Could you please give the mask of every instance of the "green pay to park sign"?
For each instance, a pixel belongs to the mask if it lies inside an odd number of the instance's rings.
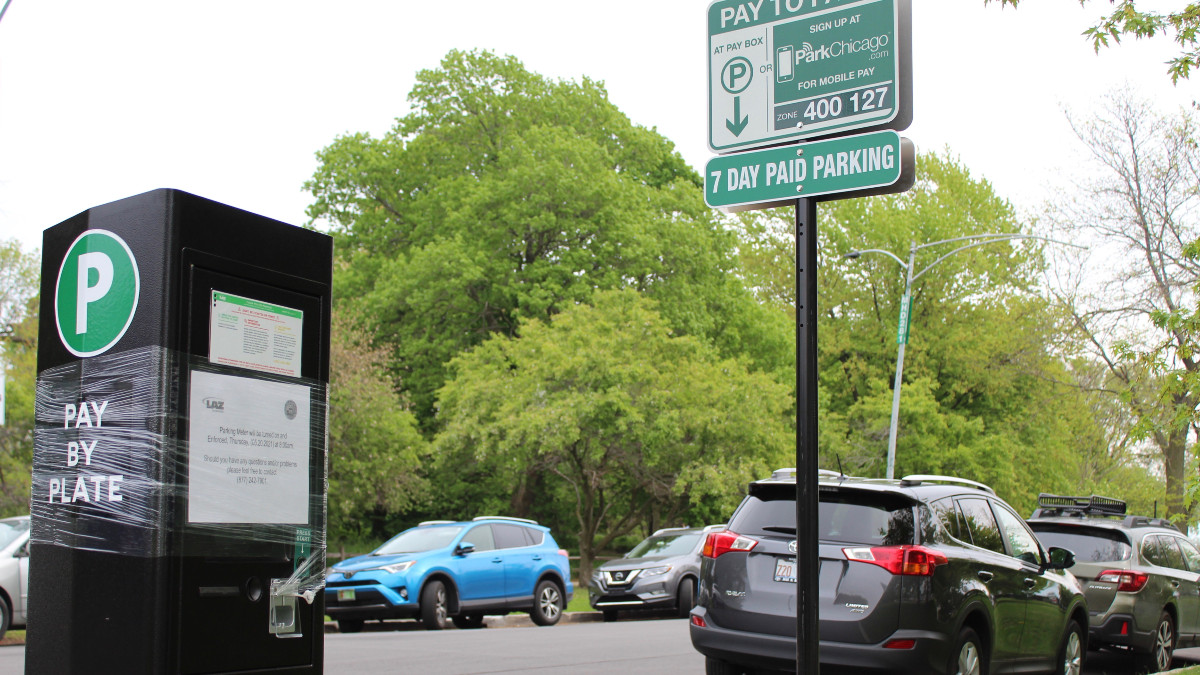
[[[839,194],[839,198],[906,191],[912,184],[915,172],[913,145],[893,131],[881,131],[801,144],[715,157],[705,165],[705,200],[709,207],[746,210],[732,207],[763,208],[788,204],[797,199]]]
[[[709,145],[716,153],[872,128],[904,129],[912,115],[908,79],[911,24],[911,0],[717,0],[708,7]]]

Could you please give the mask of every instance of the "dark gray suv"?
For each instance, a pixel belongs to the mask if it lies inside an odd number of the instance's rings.
[[[1072,570],[1083,584],[1090,614],[1090,640],[1092,648],[1105,648],[1132,652],[1139,662],[1139,671],[1156,672],[1170,670],[1175,648],[1200,646],[1200,550],[1169,521],[1142,516],[1127,516],[1125,501],[1097,496],[1084,497],[1041,494],[1038,507],[1028,522],[1044,545],[1067,548],[1074,552],[1077,563]]]
[[[795,671],[796,578],[808,571],[818,574],[821,672],[945,673],[978,675],[1009,670],[1079,675],[1086,650],[1088,614],[1079,582],[1065,569],[1073,563],[1069,550],[1043,549],[1020,516],[988,487],[972,481],[936,476],[909,476],[899,481],[822,475],[819,484],[819,569],[799,570],[795,542],[795,470],[785,469],[749,485],[749,494],[731,517],[727,530],[707,536],[696,607],[692,612],[690,630],[693,646],[705,656],[709,675]]]

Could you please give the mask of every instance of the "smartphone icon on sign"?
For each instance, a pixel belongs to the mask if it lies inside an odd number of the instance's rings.
[[[791,45],[777,48],[776,69],[776,74],[777,82],[789,82],[793,79],[794,73],[793,48]]]

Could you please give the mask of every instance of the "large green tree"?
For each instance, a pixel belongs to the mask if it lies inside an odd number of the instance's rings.
[[[635,517],[648,501],[660,504],[666,512],[684,513],[692,502],[707,502],[714,513],[729,514],[743,485],[790,461],[795,439],[787,413],[791,406],[788,387],[761,373],[752,373],[739,361],[721,358],[715,350],[693,337],[674,335],[652,301],[629,289],[596,293],[593,305],[576,305],[548,321],[526,320],[519,339],[498,335],[451,362],[454,377],[441,389],[439,415],[445,426],[436,441],[443,461],[459,464],[479,463],[490,467],[493,480],[509,485],[530,465],[542,466],[572,494],[581,557],[580,580],[587,583],[595,551],[639,524]]]
[[[38,264],[40,259],[37,251],[25,252],[16,240],[0,242],[0,369],[4,369],[4,424],[0,426],[0,516],[28,514],[29,506],[33,441],[38,322],[36,298],[39,286]]]
[[[1083,482],[1075,455],[1077,438],[1094,430],[1086,400],[1066,384],[1074,381],[1061,349],[1066,329],[1063,313],[1045,297],[1040,284],[1045,266],[1039,242],[1001,242],[950,253],[971,240],[959,240],[919,250],[914,272],[928,268],[913,285],[912,313],[903,378],[895,473],[938,473],[980,480],[992,485],[1021,509],[1030,508],[1038,491],[1074,491]],[[875,253],[848,260],[842,256],[854,250],[883,249],[906,261],[910,247],[989,233],[1021,233],[1030,231],[1011,206],[952,157],[927,153],[918,157],[918,181],[911,191],[897,195],[830,202],[821,205],[819,286],[820,296],[819,351],[822,466],[876,477],[884,474],[897,350],[897,326],[905,283],[904,269],[892,258]],[[787,266],[778,265],[775,272],[759,271],[758,277],[781,277]],[[759,227],[760,232],[784,232],[785,226]]]
[[[337,293],[374,319],[374,336],[393,350],[392,366],[429,433],[434,399],[452,357],[496,334],[516,336],[524,319],[545,319],[562,310],[588,301],[597,290],[631,288],[660,300],[660,311],[675,331],[709,340],[724,354],[745,357],[755,369],[777,373],[781,380],[790,381],[794,361],[790,325],[784,317],[757,302],[734,273],[736,239],[703,204],[700,178],[659,133],[634,124],[610,102],[601,82],[554,81],[528,71],[516,59],[483,52],[451,51],[438,69],[420,72],[410,98],[413,110],[380,139],[362,133],[343,136],[319,153],[320,166],[308,186],[316,199],[309,211],[315,222],[331,224],[342,264],[337,274]]]
[[[332,323],[329,434],[329,541],[342,541],[385,536],[379,521],[388,513],[408,509],[423,502],[428,497],[427,486],[421,471],[421,458],[427,453],[427,443],[417,429],[415,417],[386,374],[386,352],[371,345],[369,336],[350,315],[336,311]]]
[[[1173,516],[1190,510],[1184,498],[1199,390],[1189,385],[1200,373],[1200,364],[1188,326],[1190,309],[1196,305],[1200,261],[1186,253],[1186,246],[1200,237],[1200,139],[1194,114],[1184,111],[1165,115],[1128,91],[1116,91],[1102,98],[1086,115],[1070,117],[1072,127],[1093,161],[1083,166],[1087,171],[1064,197],[1047,208],[1046,219],[1068,238],[1091,245],[1087,258],[1061,259],[1056,289],[1071,311],[1081,346],[1079,350],[1108,373],[1099,390],[1120,397],[1129,410],[1132,431],[1157,451],[1153,461],[1165,475],[1167,511]]]

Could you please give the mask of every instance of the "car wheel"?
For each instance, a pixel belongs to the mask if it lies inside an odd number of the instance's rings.
[[[454,626],[460,629],[474,629],[482,627],[484,623],[484,614],[466,614],[452,617],[450,617]]]
[[[1085,639],[1082,629],[1077,622],[1072,620],[1068,625],[1068,629],[1059,652],[1056,671],[1056,675],[1082,675],[1084,659],[1086,654]]]
[[[1140,667],[1145,669],[1149,673],[1155,673],[1169,670],[1172,663],[1175,644],[1174,622],[1170,614],[1164,611],[1161,615],[1154,633],[1154,641],[1149,654],[1142,654]]]
[[[963,628],[960,632],[946,670],[951,675],[986,675],[987,671],[985,658],[981,640],[972,628]]]
[[[339,633],[356,633],[362,631],[364,626],[365,621],[361,619],[339,619],[337,622]]]
[[[603,617],[604,622],[611,622],[617,620],[618,616],[618,610],[614,609],[602,609]]]
[[[448,615],[447,593],[443,582],[436,580],[432,580],[425,585],[420,596],[420,603],[421,620],[425,628],[429,630],[442,630]]]
[[[687,618],[690,614],[691,609],[694,607],[695,601],[696,581],[690,577],[687,577],[682,580],[677,593],[678,616],[682,618]]]
[[[561,618],[563,606],[563,599],[558,587],[554,582],[547,580],[542,580],[535,589],[534,605],[530,614],[534,623],[540,626],[547,626],[556,624]]]

